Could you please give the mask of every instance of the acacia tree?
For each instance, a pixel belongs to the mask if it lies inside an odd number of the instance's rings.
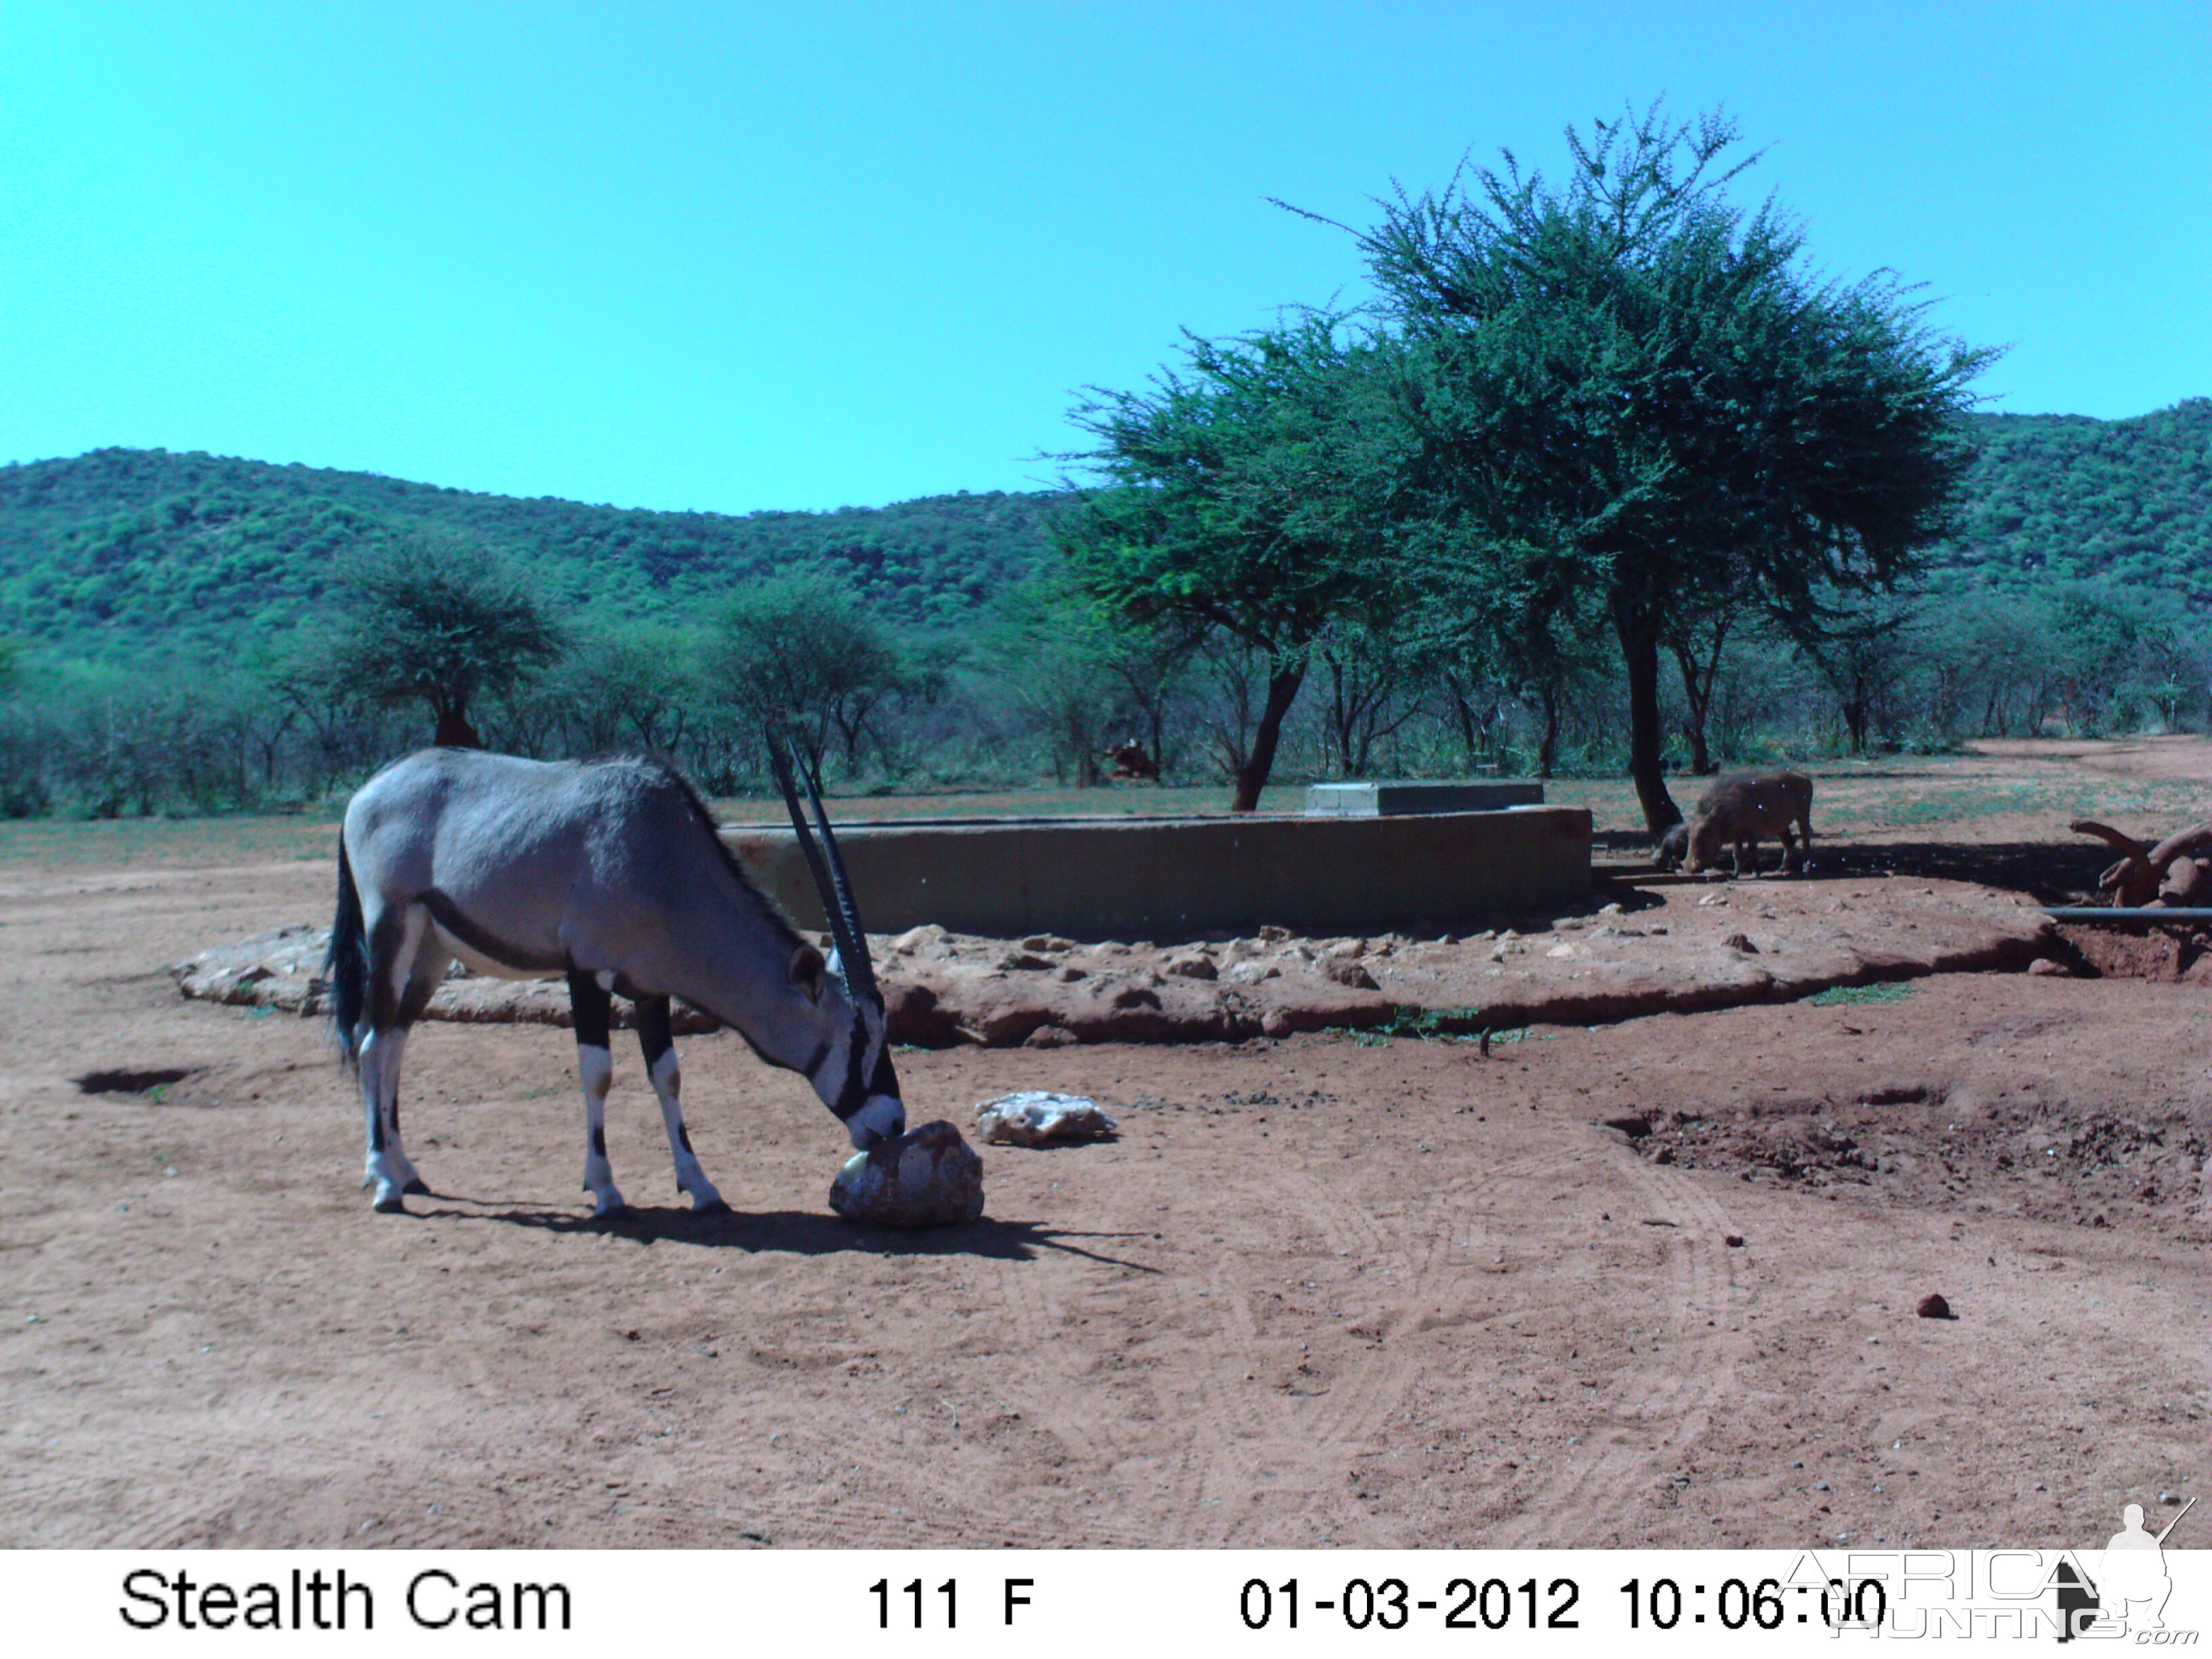
[[[743,714],[755,731],[787,728],[799,741],[810,766],[818,773],[833,736],[841,748],[848,774],[858,772],[863,737],[880,738],[872,725],[885,704],[902,693],[929,690],[942,678],[918,675],[905,659],[894,636],[840,574],[817,566],[753,582],[733,594],[714,615],[702,650],[702,666],[708,686]]]
[[[1131,623],[1161,627],[1192,644],[1218,635],[1256,654],[1264,665],[1266,688],[1249,739],[1231,746],[1232,812],[1254,811],[1271,772],[1282,728],[1318,646],[1334,623],[1387,611],[1398,572],[1388,557],[1395,460],[1404,432],[1382,393],[1383,342],[1340,337],[1342,319],[1314,313],[1291,325],[1220,343],[1190,337],[1185,373],[1163,372],[1141,392],[1096,392],[1071,417],[1100,442],[1079,459],[1107,485],[1087,493],[1055,532],[1074,586]]]
[[[384,707],[420,702],[433,714],[435,744],[480,748],[483,743],[468,716],[480,693],[524,685],[560,656],[567,641],[544,604],[517,574],[481,550],[434,538],[414,537],[352,560],[340,573],[342,616],[332,647],[332,685],[343,694]]]
[[[1676,663],[1681,684],[1685,714],[1682,731],[1691,750],[1690,771],[1696,775],[1706,775],[1718,770],[1710,751],[1709,726],[1716,689],[1729,639],[1749,607],[1747,596],[1727,592],[1701,605],[1676,607],[1662,629],[1662,642]]]
[[[1482,168],[1438,193],[1384,202],[1382,222],[1356,237],[1407,344],[1400,402],[1417,441],[1411,484],[1425,515],[1446,524],[1449,559],[1542,605],[1595,595],[1609,619],[1626,668],[1632,775],[1654,832],[1680,819],[1662,775],[1661,649],[1683,617],[1711,611],[1742,584],[1796,638],[1816,639],[1830,619],[1820,595],[1888,589],[1942,534],[1970,456],[1959,428],[1969,380],[1995,355],[1928,333],[1921,305],[1886,271],[1850,286],[1819,283],[1800,268],[1801,237],[1770,203],[1748,216],[1727,204],[1724,188],[1750,161],[1721,165],[1737,130],[1720,115],[1672,125],[1650,112],[1567,135],[1574,172],[1557,188],[1505,155],[1503,173]]]

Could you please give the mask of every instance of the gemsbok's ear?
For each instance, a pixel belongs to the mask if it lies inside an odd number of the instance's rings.
[[[821,951],[811,944],[802,943],[794,949],[789,962],[787,971],[791,983],[805,991],[811,1001],[818,1004],[822,999],[826,981],[826,963]]]

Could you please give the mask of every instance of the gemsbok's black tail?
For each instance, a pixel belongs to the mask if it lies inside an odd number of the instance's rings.
[[[325,970],[333,1025],[333,1036],[348,1066],[357,1063],[360,1036],[367,1010],[369,969],[363,914],[343,839],[339,852],[337,908]]]

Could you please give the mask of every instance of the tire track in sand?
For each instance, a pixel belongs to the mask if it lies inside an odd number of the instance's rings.
[[[1584,1170],[1602,1171],[1613,1194],[1607,1206],[1659,1239],[1662,1260],[1655,1273],[1627,1291],[1647,1298],[1661,1345],[1644,1364],[1621,1364],[1628,1356],[1583,1357],[1578,1363],[1585,1374],[1607,1368],[1612,1396],[1601,1408],[1608,1425],[1583,1438],[1590,1451],[1554,1468],[1496,1530],[1496,1542],[1505,1547],[1589,1547],[1601,1543],[1593,1517],[1620,1515],[1623,1498],[1651,1488],[1686,1464],[1707,1433],[1718,1402],[1734,1391],[1735,1370],[1748,1346],[1737,1330],[1749,1297],[1736,1282],[1724,1238],[1732,1224],[1708,1182],[1683,1170],[1650,1164],[1620,1147],[1595,1148]]]
[[[1171,1407],[1190,1431],[1177,1465],[1194,1500],[1183,1508],[1176,1547],[1199,1547],[1312,1543],[1324,1532],[1337,1544],[1358,1543],[1361,1519],[1346,1501],[1356,1461],[1376,1449],[1385,1422],[1401,1407],[1418,1376],[1417,1357],[1389,1340],[1442,1296],[1446,1255],[1425,1206],[1410,1203],[1391,1216],[1380,1215],[1343,1181],[1311,1171],[1276,1167],[1247,1200],[1287,1217],[1318,1237],[1281,1292],[1285,1307],[1270,1308],[1279,1294],[1224,1261],[1207,1273],[1209,1299],[1224,1316],[1222,1327]],[[1259,1418],[1259,1433],[1238,1434]]]

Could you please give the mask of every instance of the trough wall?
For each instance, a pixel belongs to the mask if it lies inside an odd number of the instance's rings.
[[[1306,790],[1304,811],[1308,816],[1393,816],[1486,811],[1544,803],[1544,785],[1540,781],[1492,780],[1463,781],[1370,781],[1311,785]]]
[[[1352,934],[1540,910],[1579,898],[1590,888],[1590,812],[1580,807],[1531,806],[1491,811],[1348,818],[1249,817],[1137,820],[1039,819],[839,824],[836,832],[867,929],[884,934],[931,922],[956,932],[1011,939],[1051,933],[1079,939],[1167,939],[1223,930],[1246,934],[1271,923],[1308,935]],[[793,832],[787,827],[730,825],[722,832],[744,866],[805,927],[826,926]]]

